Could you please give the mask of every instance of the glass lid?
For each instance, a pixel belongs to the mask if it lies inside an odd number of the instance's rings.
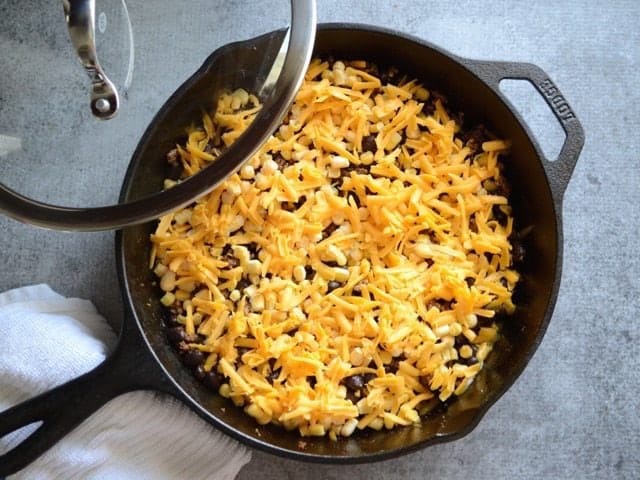
[[[288,110],[303,79],[311,56],[315,34],[315,0],[267,0],[259,2],[214,0],[131,2],[120,0],[76,0],[24,2],[9,0],[1,7],[0,26],[0,213],[30,224],[53,229],[90,231],[111,229],[148,221],[188,204],[214,188],[253,155],[277,128]],[[214,145],[204,137],[199,151],[191,152],[204,160],[199,172],[171,184],[171,188],[141,189],[144,193],[128,195],[129,203],[116,203],[121,180],[137,170],[137,177],[148,167],[149,155],[156,155],[153,161],[172,163],[171,147],[180,148],[179,139],[196,129],[211,130],[217,106],[225,100],[238,112],[247,111],[245,132],[231,143]],[[160,147],[168,146],[162,156],[157,153]],[[215,162],[209,151],[217,147]]]

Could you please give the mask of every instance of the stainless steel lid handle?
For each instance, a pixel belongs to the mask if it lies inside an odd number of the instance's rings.
[[[94,116],[104,120],[112,118],[117,112],[119,105],[119,98],[116,88],[104,72],[98,60],[95,41],[95,0],[63,0],[64,13],[70,38],[81,63],[90,78],[91,84],[91,110]]]

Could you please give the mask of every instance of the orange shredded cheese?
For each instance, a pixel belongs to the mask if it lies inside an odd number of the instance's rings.
[[[513,267],[510,237],[514,225],[507,197],[496,186],[504,184],[498,157],[510,148],[505,140],[485,138],[482,144],[462,140],[460,127],[442,102],[416,81],[384,83],[364,61],[331,64],[314,59],[286,121],[254,157],[217,189],[187,208],[161,218],[152,239],[151,264],[165,293],[162,302],[173,311],[186,336],[179,349],[203,353],[201,368],[218,379],[214,386],[262,424],[272,423],[310,435],[349,436],[357,429],[377,429],[414,424],[436,402],[464,393],[482,367],[498,336],[494,313],[514,311],[511,295],[519,277]],[[202,126],[189,129],[187,142],[176,150],[185,178],[207,166],[242,133],[259,109],[259,100],[241,89],[222,96],[214,112],[204,113]]]

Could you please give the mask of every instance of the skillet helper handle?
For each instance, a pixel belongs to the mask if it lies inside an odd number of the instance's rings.
[[[123,337],[112,355],[94,369],[77,378],[10,408],[0,413],[0,439],[10,433],[34,423],[41,422],[39,427],[18,445],[0,456],[0,478],[16,473],[33,461],[111,399],[133,390],[146,389],[165,391],[171,393],[171,386],[155,364],[148,353],[138,344],[138,348],[132,348],[131,341]]]
[[[558,120],[566,136],[562,148],[556,160],[550,160],[541,155],[555,202],[560,205],[565,191],[585,141],[584,129],[566,99],[557,86],[550,78],[546,72],[536,65],[530,63],[487,61],[473,61],[468,64],[484,81],[490,85],[497,94],[503,97],[499,89],[499,83],[505,79],[525,80],[531,83],[542,97]]]

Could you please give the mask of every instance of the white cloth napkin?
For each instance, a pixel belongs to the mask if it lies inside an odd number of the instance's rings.
[[[147,479],[233,479],[244,464],[250,460],[249,450],[216,430],[177,401],[167,396],[142,391],[127,394],[112,400],[35,461],[10,479]],[[116,338],[108,324],[89,301],[62,297],[46,285],[36,285],[0,293],[0,411],[80,375],[98,365],[114,345]],[[24,439],[29,430],[25,429],[0,439],[0,453],[4,453]]]

